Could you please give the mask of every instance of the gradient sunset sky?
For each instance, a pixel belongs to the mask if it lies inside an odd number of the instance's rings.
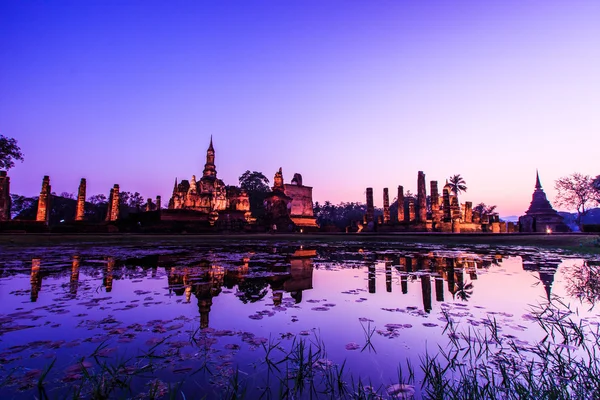
[[[27,159],[10,171],[12,193],[38,195],[43,175],[50,175],[53,192],[76,192],[80,177],[87,178],[88,195],[107,193],[115,182],[125,190],[169,199],[175,177],[179,180],[201,175],[211,133],[214,140],[218,177],[233,185],[245,170],[261,171],[271,180],[280,166],[288,183],[296,171],[303,175],[305,185],[314,186],[314,201],[365,201],[365,187],[374,187],[376,207],[382,205],[382,188],[389,187],[393,198],[399,184],[416,193],[417,171],[424,170],[427,180],[438,180],[441,187],[448,176],[461,173],[469,189],[460,199],[497,205],[501,215],[520,215],[529,207],[537,167],[549,200],[554,200],[553,180],[573,172],[600,175],[600,1],[291,1],[36,1],[4,0],[0,2],[0,134],[17,139]]]

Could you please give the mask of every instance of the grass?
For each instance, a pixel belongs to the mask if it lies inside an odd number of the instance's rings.
[[[283,346],[282,341],[270,339],[261,344],[263,355],[253,366],[241,370],[239,364],[226,379],[218,380],[219,373],[204,351],[197,354],[203,367],[176,382],[164,383],[155,376],[160,370],[155,352],[156,347],[140,356],[110,361],[100,355],[107,343],[101,343],[87,359],[95,361],[93,367],[80,361],[81,371],[74,382],[59,389],[49,378],[52,371],[56,371],[55,359],[45,368],[37,382],[38,398],[104,399],[115,398],[135,398],[140,390],[140,382],[145,382],[143,398],[190,399],[194,398],[245,399],[310,399],[314,398],[351,399],[418,398],[437,399],[581,399],[600,398],[600,327],[577,319],[567,306],[556,300],[549,305],[536,308],[531,312],[544,333],[538,343],[526,344],[503,334],[496,320],[490,317],[483,328],[462,329],[447,313],[443,313],[446,323],[443,333],[448,337],[448,343],[422,355],[417,369],[408,361],[399,363],[396,382],[371,382],[368,377],[355,376],[347,368],[346,361],[337,364],[328,359],[325,345],[318,335],[294,338],[289,346]],[[368,347],[374,330],[369,326],[363,328]],[[197,330],[190,339],[190,343],[203,343],[196,335],[205,334]],[[212,381],[213,385],[207,386],[206,381]]]
[[[325,244],[329,242],[357,241],[375,243],[380,242],[404,244],[416,243],[435,244],[449,246],[470,245],[511,246],[528,246],[563,249],[571,252],[589,254],[600,254],[600,234],[518,234],[492,234],[488,233],[476,234],[418,233],[390,233],[340,234],[336,233],[290,234],[174,234],[170,235],[158,234],[116,234],[0,234],[0,245],[15,246],[70,244],[97,246],[102,245],[131,244],[185,244],[218,242],[224,240],[299,241]]]

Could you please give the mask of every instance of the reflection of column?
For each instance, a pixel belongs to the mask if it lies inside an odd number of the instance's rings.
[[[386,284],[386,291],[388,292],[392,292],[392,272],[391,263],[388,261],[386,261],[385,264]]]
[[[376,281],[375,276],[376,278],[376,272],[375,265],[372,264],[368,266],[368,281],[369,293],[376,293]]]
[[[32,259],[32,264],[30,280],[31,286],[31,297],[30,295],[31,302],[36,302],[38,298],[38,295],[42,285],[42,280],[40,274],[41,259],[37,258]]]
[[[80,257],[78,256],[74,256],[73,259],[72,264],[72,268],[70,278],[70,292],[73,296],[77,294],[78,287],[79,273],[80,261]]]
[[[282,304],[283,292],[282,290],[272,291],[273,297],[272,295],[274,307],[275,306],[279,306]]]
[[[439,277],[435,277],[436,295],[436,301],[441,302],[445,301],[444,300],[444,299],[443,278]]]
[[[408,257],[406,257],[406,272],[413,272],[412,263],[412,258]]]
[[[113,257],[107,257],[107,262],[105,274],[103,282],[103,284],[105,287],[106,292],[109,293],[112,291],[113,277],[113,272],[115,264],[115,261]]]
[[[432,309],[431,288],[430,276],[428,275],[422,275],[421,278],[422,293],[424,309],[428,314]]]
[[[211,309],[212,303],[212,296],[207,298],[198,298],[198,306],[200,314],[200,328],[203,329],[208,328],[209,324],[209,314]]]
[[[408,276],[406,274],[402,274],[401,277],[401,286],[402,292],[403,294],[407,294],[408,290],[407,280]]]
[[[454,263],[455,260],[451,258],[447,258],[446,261],[447,279],[448,285],[448,289],[452,294],[453,295],[456,293],[455,286]]]
[[[416,255],[418,256],[415,256],[414,264],[415,268],[415,271],[419,271],[423,269],[423,259],[420,255]]]
[[[191,285],[189,285],[185,287],[185,299],[186,299],[185,303],[190,303],[191,301],[192,288]]]

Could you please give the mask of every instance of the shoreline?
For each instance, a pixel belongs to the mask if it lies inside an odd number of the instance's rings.
[[[533,246],[557,248],[583,253],[600,254],[600,235],[588,233],[553,234],[535,233],[443,233],[421,232],[379,233],[276,233],[244,234],[232,233],[208,234],[114,233],[67,234],[57,233],[20,233],[14,234],[0,233],[0,245],[32,245],[61,244],[95,242],[96,246],[100,242],[107,244],[120,244],[151,243],[165,241],[205,242],[229,240],[306,241],[326,242],[333,241],[393,242],[410,244],[415,243],[455,245],[472,245],[481,244],[507,246]]]

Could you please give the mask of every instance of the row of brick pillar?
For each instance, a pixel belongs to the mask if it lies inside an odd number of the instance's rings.
[[[44,176],[41,190],[38,202],[36,221],[48,224],[50,216],[52,194],[49,176]],[[116,183],[110,191],[106,216],[105,221],[116,221],[119,217],[120,207],[120,188]],[[86,179],[82,177],[78,190],[76,210],[75,221],[83,221],[85,217],[86,185]],[[161,196],[156,196],[156,209],[160,211],[161,205]],[[152,210],[152,200],[148,199],[146,206],[146,211]],[[6,220],[10,219],[10,207],[9,205],[8,217]],[[3,183],[0,179],[0,188]],[[0,176],[1,180],[4,176]]]
[[[474,214],[472,210],[472,202],[465,202],[464,207],[464,211],[462,214],[457,196],[452,195],[451,190],[448,184],[444,185],[441,202],[438,187],[438,181],[430,181],[431,211],[431,220],[435,223],[456,221],[461,220],[467,223],[476,222]],[[405,205],[405,199],[403,186],[398,186],[398,192],[397,199],[398,203],[397,218],[398,222],[410,222],[425,223],[427,219],[426,183],[424,171],[419,171],[417,182],[417,195],[416,200],[411,197]],[[367,209],[365,217],[365,223],[374,222],[374,211],[373,188],[367,188],[366,193],[366,197]],[[386,224],[391,222],[389,199],[389,192],[388,188],[383,188],[383,217],[381,221]]]

